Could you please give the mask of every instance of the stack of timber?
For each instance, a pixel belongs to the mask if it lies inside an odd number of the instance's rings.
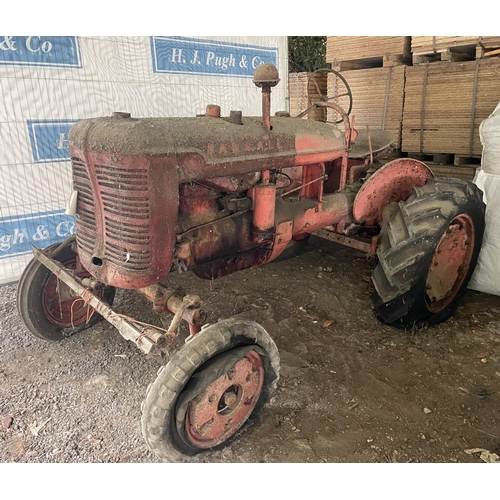
[[[289,73],[290,114],[293,118],[316,102],[320,101],[322,97],[326,95],[327,91],[327,73],[299,72],[301,73]],[[318,108],[307,114],[305,118],[318,121],[326,121],[326,111]]]
[[[363,69],[359,70],[343,71],[342,75],[350,86],[353,99],[353,107],[350,116],[352,122],[354,116],[354,126],[358,131],[367,128],[373,130],[377,129],[386,130],[392,133],[394,137],[394,147],[401,148],[401,125],[403,114],[403,104],[406,66],[395,66],[393,67]],[[339,78],[334,73],[329,73],[328,80],[328,97],[344,93],[345,88]],[[331,100],[347,110],[348,100],[345,96],[337,100]],[[329,121],[339,120],[341,116],[329,109],[328,116]]]
[[[497,49],[500,48],[500,37],[458,36],[418,36],[412,38],[411,44],[413,64],[417,64],[435,61],[449,61],[470,60],[497,55],[500,53]]]
[[[444,154],[427,155],[416,153],[407,153],[402,155],[424,162],[437,177],[453,177],[471,181],[475,178],[476,170],[480,167],[481,158],[469,159],[467,164],[454,165],[454,155]]]
[[[491,114],[500,100],[500,58],[489,58],[466,62],[442,62],[406,67],[405,101],[403,116],[402,151],[429,154],[455,154],[455,164],[460,164],[460,156],[473,158],[481,155],[482,147],[479,137],[478,129],[481,122]]]
[[[361,36],[357,37],[339,36],[327,37],[326,58],[326,62],[331,63],[333,68],[342,71],[346,70],[398,65],[410,62],[411,58],[411,37],[386,36]]]

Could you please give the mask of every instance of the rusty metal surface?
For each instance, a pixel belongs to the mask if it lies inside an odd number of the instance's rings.
[[[344,134],[335,125],[305,120],[276,117],[270,117],[271,131],[266,130],[260,117],[242,117],[242,125],[236,125],[224,119],[204,116],[181,118],[140,118],[119,119],[109,117],[81,120],[72,127],[69,136],[70,154],[75,157],[74,150],[110,155],[115,158],[136,156],[163,158],[164,168],[174,164],[174,171],[165,173],[181,183],[264,170],[270,168],[286,168],[296,164],[295,157],[298,152],[301,156],[301,164],[312,163],[317,160],[308,159],[307,155],[321,154],[332,159],[339,155],[334,153],[344,149]],[[310,138],[311,147],[302,151],[300,138]]]
[[[147,354],[151,351],[152,346],[163,339],[164,335],[158,331],[148,328],[139,327],[130,321],[122,317],[117,313],[107,304],[94,295],[91,291],[84,287],[79,278],[75,276],[60,263],[47,257],[41,250],[32,247],[34,257],[52,272],[55,276],[69,287],[89,305],[93,308],[109,322],[116,327],[120,334],[127,340],[133,341],[143,352]]]
[[[322,203],[313,203],[307,199],[294,204],[291,208],[293,211],[293,235],[299,235],[305,233],[310,233],[318,229],[335,224],[342,223],[343,226],[353,221],[350,215],[350,210],[355,193],[347,191],[339,191],[335,193],[323,195]]]
[[[364,241],[350,237],[330,231],[323,229],[319,229],[311,233],[312,234],[336,243],[360,250],[370,255],[372,254],[372,240]]]
[[[161,283],[157,283],[147,287],[136,290],[152,302],[154,310],[160,313],[173,313],[175,316],[167,332],[173,332],[177,327],[181,319],[184,319],[188,324],[199,327],[206,321],[206,312],[201,309],[201,304],[200,297],[193,295],[187,295],[183,292],[178,290],[170,290]]]
[[[238,126],[216,117],[150,119],[110,118],[84,120],[73,127],[70,136],[74,186],[78,193],[76,222],[78,249],[83,265],[98,281],[120,288],[144,288],[165,278],[176,261],[174,251],[185,256],[183,264],[188,269],[210,260],[224,259],[238,252],[244,256],[229,268],[235,269],[263,263],[270,255],[271,247],[263,249],[252,260],[246,254],[252,247],[252,240],[272,245],[274,226],[271,199],[262,203],[263,196],[257,195],[260,200],[254,207],[256,215],[255,230],[260,233],[251,238],[245,218],[239,220],[245,225],[234,222],[225,222],[200,230],[182,250],[175,250],[175,234],[232,215],[221,209],[216,192],[239,192],[256,184],[258,173],[273,169],[282,170],[311,162],[318,158],[331,160],[345,155],[341,131],[330,125],[280,118],[272,118],[272,130],[267,131],[256,118],[243,118],[243,124]],[[205,192],[198,191],[191,197],[184,186],[205,182]],[[222,272],[219,264],[216,274]]]
[[[157,158],[137,157],[114,157],[74,149],[72,158],[74,187],[78,192],[76,220],[78,252],[83,265],[99,282],[122,288],[141,288],[165,278],[170,270],[173,251],[179,200],[179,188],[165,173],[165,164]]]
[[[404,158],[391,161],[378,170],[363,184],[357,195],[352,208],[352,212],[356,222],[374,225],[381,221],[384,208],[391,202],[405,200],[412,194],[413,186],[423,186],[428,178],[435,177],[427,165],[417,160]]]
[[[273,64],[265,63],[261,64],[255,69],[254,74],[252,81],[257,87],[272,87],[277,85],[280,81],[279,74],[277,68]]]
[[[349,166],[348,170],[349,184],[353,184],[361,178],[365,176],[370,166],[368,163],[363,162],[359,160],[349,160]],[[358,163],[352,163],[354,162],[360,162]]]
[[[318,164],[314,164],[304,167],[303,172],[302,187],[300,195],[302,197],[316,199],[320,202],[322,201],[323,193],[323,182],[325,178],[325,166],[323,162]]]
[[[189,118],[134,118],[124,114],[103,118],[81,120],[70,130],[69,145],[73,168],[73,182],[78,195],[76,219],[78,251],[83,265],[97,281],[120,288],[144,289],[164,279],[172,269],[193,270],[198,276],[211,279],[253,266],[259,266],[280,254],[294,237],[333,224],[343,228],[353,220],[350,214],[353,196],[342,191],[347,182],[348,162],[347,149],[354,133],[344,112],[345,132],[334,125],[284,117],[270,117],[270,89],[279,79],[275,67],[262,65],[255,72],[254,81],[262,90],[263,117],[221,118],[219,105],[208,105],[205,116]],[[337,192],[324,194],[325,180],[333,168]],[[287,197],[292,203],[286,209],[276,198]],[[300,189],[298,201],[291,198]]]
[[[160,283],[158,283],[136,290],[145,296],[148,300],[152,302],[154,310],[159,313],[166,313],[171,312],[167,306],[167,300],[177,292],[175,290],[171,290],[166,287]]]
[[[345,149],[350,150],[351,146],[351,142],[355,139],[357,135],[357,131],[351,125],[348,113],[345,112],[344,109],[335,103],[329,102],[321,101],[314,103],[304,111],[299,114],[296,118],[301,118],[307,114],[312,110],[318,108],[324,108],[322,109],[330,108],[334,110],[341,115],[341,120],[343,123],[344,127]]]
[[[42,289],[41,295],[43,312],[50,322],[63,328],[73,328],[89,321],[94,311],[85,301],[76,298],[79,296],[73,292],[70,287],[63,282],[60,282],[56,275],[51,274],[45,282]],[[72,270],[73,274],[83,281],[86,281],[90,275],[87,271],[79,266],[78,258],[74,258],[62,262],[62,266],[68,269]],[[101,300],[104,294],[104,287],[100,283],[94,292]],[[56,248],[53,253],[57,252]]]
[[[260,184],[255,187],[253,203],[254,201],[253,216],[253,240],[259,243],[266,241],[265,233],[272,231],[275,225],[275,210],[276,188],[275,184]]]
[[[206,115],[210,117],[212,117],[219,118],[221,115],[221,109],[219,105],[207,105],[206,108]]]
[[[259,172],[249,172],[247,173],[224,177],[211,179],[202,180],[197,183],[206,186],[210,188],[225,192],[240,192],[245,191],[256,184],[260,177]]]
[[[263,119],[262,117],[264,127],[269,131],[271,130],[271,111],[270,113],[271,105],[271,89],[268,87],[262,87],[262,113]]]
[[[174,331],[181,319],[184,319],[188,324],[199,327],[205,323],[207,317],[206,312],[201,309],[201,304],[200,297],[196,295],[191,295],[189,294],[181,297],[176,294],[169,296],[167,303],[167,307],[175,315],[171,325],[168,331]]]
[[[251,250],[236,252],[229,254],[222,258],[207,260],[206,262],[197,264],[192,270],[197,277],[204,279],[216,279],[250,267],[256,267],[262,265],[268,261],[272,254],[272,248],[261,246]]]
[[[438,243],[427,275],[426,284],[427,308],[432,312],[436,313],[448,306],[455,297],[463,282],[468,272],[474,248],[474,225],[471,218],[468,214],[462,214],[454,218]]]
[[[371,153],[378,153],[388,148],[394,141],[394,137],[390,132],[383,130],[369,130],[363,129],[358,132],[356,139],[353,141],[351,150],[349,152],[349,158],[355,159],[358,158],[363,158],[367,156]],[[371,141],[371,147],[369,146]]]
[[[254,351],[250,351],[225,373],[213,382],[199,394],[190,401],[186,417],[185,430],[190,442],[198,448],[211,448],[221,443],[240,429],[252,412],[259,398],[264,380],[264,370],[261,357]]]

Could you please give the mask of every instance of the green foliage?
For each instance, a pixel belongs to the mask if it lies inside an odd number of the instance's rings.
[[[295,37],[288,37],[289,72],[312,72],[322,68],[326,67],[326,37],[316,36],[300,36]]]

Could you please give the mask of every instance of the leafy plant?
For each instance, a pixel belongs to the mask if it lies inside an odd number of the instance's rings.
[[[326,67],[326,36],[293,36],[288,38],[289,72],[312,72],[322,68]]]

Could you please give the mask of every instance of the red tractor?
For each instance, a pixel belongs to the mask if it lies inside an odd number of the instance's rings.
[[[265,63],[256,69],[253,82],[262,89],[263,117],[244,117],[237,110],[222,118],[218,105],[208,105],[205,115],[189,118],[133,118],[127,113],[115,113],[110,117],[82,120],[73,127],[68,138],[73,172],[73,203],[76,214],[76,235],[44,250],[33,249],[34,257],[23,273],[18,288],[18,310],[28,329],[40,338],[58,341],[103,317],[147,354],[151,349],[166,350],[181,320],[188,321],[190,334],[182,348],[173,355],[150,386],[142,408],[142,431],[148,446],[163,460],[172,461],[227,444],[248,419],[253,419],[272,394],[279,377],[279,355],[274,341],[258,323],[247,319],[230,318],[202,328],[206,321],[199,297],[180,293],[165,286],[170,272],[192,270],[199,278],[212,279],[272,261],[313,234],[362,250],[379,260],[373,274],[375,315],[386,324],[408,329],[443,321],[453,313],[464,294],[478,257],[484,229],[484,206],[480,189],[464,180],[436,178],[425,164],[413,159],[397,159],[379,168],[365,158],[390,146],[390,133],[356,134],[347,114],[335,104],[323,102],[313,105],[333,108],[342,117],[343,131],[334,124],[303,120],[281,111],[270,117],[270,89],[280,81],[275,66]],[[124,317],[111,309],[116,288],[135,289],[151,301],[155,311],[174,314],[169,328],[165,330]]]

